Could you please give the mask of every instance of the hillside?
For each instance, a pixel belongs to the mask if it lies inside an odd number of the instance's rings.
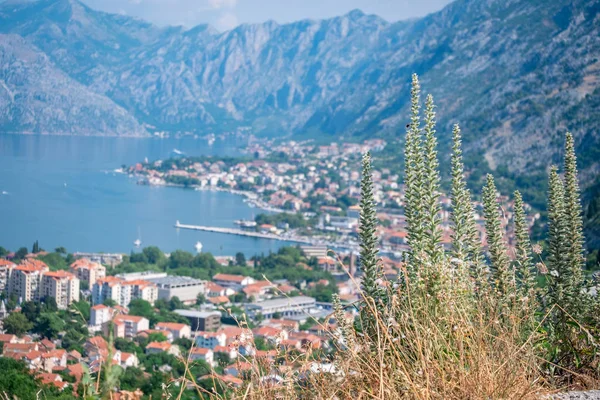
[[[282,25],[272,22],[241,26],[221,34],[206,24],[187,30],[180,27],[160,28],[136,19],[95,11],[75,0],[11,0],[0,4],[0,33],[17,35],[46,55],[50,66],[80,85],[73,95],[87,89],[95,100],[119,112],[103,113],[100,105],[92,107],[90,115],[102,116],[103,124],[89,123],[89,129],[74,118],[58,124],[60,116],[34,112],[29,122],[11,119],[10,130],[52,133],[144,135],[159,130],[171,131],[216,132],[250,125],[257,134],[359,138],[376,135],[395,139],[404,130],[410,73],[417,71],[425,88],[433,88],[442,128],[458,120],[463,124],[468,153],[481,154],[492,168],[501,166],[519,172],[540,169],[559,159],[561,136],[567,128],[575,132],[584,173],[596,172],[599,145],[600,7],[595,0],[559,0],[551,2],[539,0],[458,0],[439,12],[417,20],[393,23],[357,10],[329,20],[308,20]],[[35,100],[33,82],[23,82],[19,90],[27,95],[20,103],[2,102],[1,115],[23,114],[37,103],[63,109],[70,102],[69,93]],[[2,63],[0,74],[11,74],[13,64]],[[10,47],[10,36],[1,36],[2,48]],[[440,129],[443,141],[449,137],[449,129]],[[35,79],[52,79],[53,74],[45,74]],[[122,122],[135,120],[142,128]]]

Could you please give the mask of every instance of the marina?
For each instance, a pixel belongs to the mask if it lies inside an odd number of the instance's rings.
[[[182,229],[219,233],[243,236],[256,238],[290,242],[309,244],[313,242],[307,238],[289,237],[266,233],[254,232],[245,230],[230,228],[206,226],[181,224],[179,221],[176,221],[175,228]]]

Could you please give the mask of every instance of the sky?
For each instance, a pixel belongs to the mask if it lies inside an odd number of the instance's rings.
[[[159,25],[182,25],[190,27],[203,23],[208,23],[222,31],[231,29],[242,23],[255,23],[273,20],[279,23],[285,23],[308,18],[321,19],[341,15],[358,8],[369,14],[376,14],[389,21],[395,21],[422,16],[441,9],[452,0],[81,0],[94,9],[138,17]]]

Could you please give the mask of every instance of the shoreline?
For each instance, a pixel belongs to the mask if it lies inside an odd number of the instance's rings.
[[[195,191],[202,191],[223,192],[244,197],[244,202],[248,204],[251,208],[255,208],[269,212],[276,213],[290,213],[289,210],[278,209],[259,199],[258,198],[258,194],[254,192],[223,188],[210,186],[206,187],[195,185],[185,186],[187,185],[166,182],[158,184],[145,182],[140,180],[136,183],[139,185],[155,187],[172,187],[186,189],[192,189]],[[112,172],[128,175],[131,178],[143,178],[145,175],[133,174],[128,174],[124,171],[119,172],[116,170]]]

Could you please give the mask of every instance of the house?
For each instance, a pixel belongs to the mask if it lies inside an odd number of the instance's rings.
[[[190,355],[190,359],[195,361],[197,360],[201,360],[212,366],[214,365],[214,354],[212,350],[207,348],[204,348],[196,347],[191,350]]]
[[[240,377],[249,375],[252,370],[253,366],[248,362],[243,361],[239,361],[226,367],[224,370],[225,375],[228,375],[236,377]]]
[[[288,335],[287,331],[269,326],[262,326],[252,330],[254,337],[263,339],[269,342],[274,343],[278,343],[282,340],[288,339]]]
[[[91,307],[90,312],[89,330],[96,331],[101,330],[103,325],[109,321],[116,315],[120,312],[115,309],[102,304],[99,304]]]
[[[197,332],[195,339],[196,346],[200,348],[204,348],[213,349],[219,346],[226,346],[227,336],[224,332]]]
[[[188,325],[180,323],[175,323],[161,322],[156,324],[155,329],[161,331],[167,331],[171,333],[174,341],[181,338],[191,338],[191,327]]]
[[[175,313],[184,317],[188,319],[193,331],[216,331],[220,327],[221,321],[221,313],[218,311],[205,311],[183,310],[174,310]]]
[[[121,364],[121,352],[113,347],[109,352],[108,342],[101,336],[96,336],[86,340],[85,344],[83,346],[87,354],[89,361],[90,371],[94,372],[98,370],[102,363],[106,361],[110,353],[112,353],[112,362],[119,365]]]
[[[261,350],[257,350],[254,356],[257,360],[265,360],[269,362],[273,362],[277,356],[278,353],[277,350],[266,350],[268,351]]]
[[[70,385],[66,382],[63,382],[63,380],[61,376],[57,374],[53,373],[41,373],[40,375],[39,373],[37,377],[43,385],[52,385],[56,387],[61,391]]]
[[[227,356],[229,360],[233,360],[237,358],[238,354],[236,348],[233,346],[222,346],[218,345],[220,346],[215,346],[214,350],[213,348],[214,355],[223,354]]]
[[[137,336],[140,337],[148,339],[149,338],[151,334],[158,334],[163,335],[166,339],[167,341],[172,342],[174,339],[173,335],[170,331],[164,330],[153,329],[149,329],[144,331],[139,332]]]
[[[226,288],[230,288],[236,291],[242,290],[242,288],[255,282],[255,280],[251,277],[244,277],[246,276],[227,274],[219,273],[212,277],[213,282],[217,284]]]
[[[146,354],[156,354],[164,352],[171,354],[175,356],[179,356],[180,352],[178,346],[172,344],[168,342],[151,342],[147,345],[145,350]]]
[[[131,338],[137,336],[139,332],[149,329],[149,320],[143,317],[130,315],[118,315],[112,319],[114,329],[113,333],[115,337],[126,338]],[[105,335],[109,336],[108,335],[109,322],[104,324]]]
[[[139,363],[139,360],[136,354],[132,353],[121,352],[121,359],[120,366],[123,368],[134,367],[138,367]]]
[[[202,380],[206,379],[213,380],[218,380],[227,385],[233,387],[241,387],[243,384],[243,380],[230,375],[219,375],[215,373],[212,374],[208,375],[207,375],[200,378]]]
[[[43,363],[49,367],[67,367],[67,354],[66,350],[62,349],[56,349],[46,352],[42,352],[42,355],[41,355]]]
[[[242,289],[248,298],[253,298],[257,300],[266,298],[268,293],[272,292],[276,287],[268,281],[258,281],[248,285]]]
[[[302,348],[302,344],[300,340],[294,339],[289,339],[285,340],[282,340],[278,345],[287,350],[299,350]]]
[[[210,297],[206,300],[212,304],[216,306],[230,304],[230,299],[226,296],[219,296],[215,297]]]
[[[236,291],[230,288],[227,288],[217,284],[213,282],[207,282],[205,285],[205,293],[207,297],[231,296],[232,295],[236,293]]]
[[[288,332],[297,331],[299,330],[299,323],[293,320],[279,319],[268,319],[261,322],[260,326],[268,326],[284,330]]]
[[[18,337],[16,335],[10,334],[0,334],[0,343],[4,346],[6,346],[7,343],[18,343],[19,341]]]

